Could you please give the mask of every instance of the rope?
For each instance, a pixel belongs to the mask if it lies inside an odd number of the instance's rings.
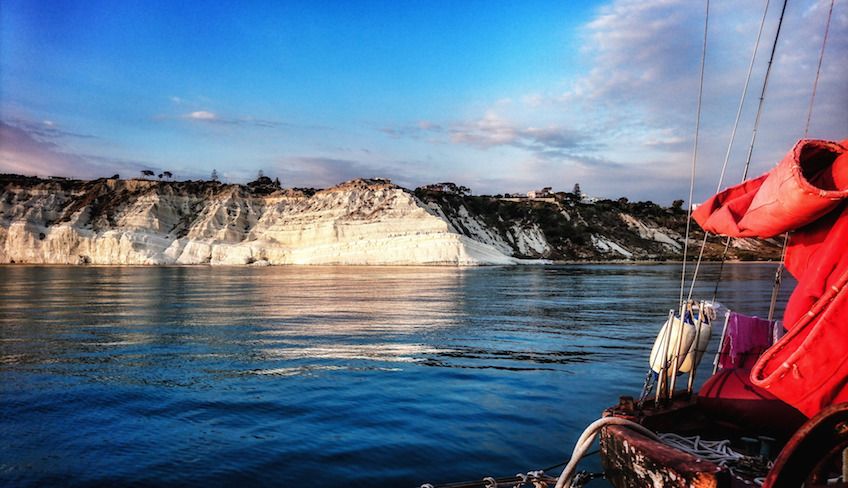
[[[656,434],[638,423],[623,418],[615,417],[605,417],[597,420],[588,426],[581,435],[576,444],[570,460],[560,475],[555,486],[558,488],[564,488],[566,483],[570,483],[573,477],[578,463],[584,457],[594,441],[598,431],[603,427],[610,425],[621,425],[632,429],[654,440],[658,440]]]
[[[720,284],[724,266],[726,261],[726,258],[731,240],[728,236],[725,241],[721,259],[713,291],[712,300],[715,301],[717,297],[718,291]]]
[[[546,472],[559,467],[565,466],[570,461],[566,461],[559,463],[542,469],[539,471]],[[583,456],[584,458],[590,456],[601,453],[599,449],[595,449],[595,450],[588,452]]]
[[[757,135],[763,108],[765,96],[767,89],[773,63],[783,23],[785,12],[787,6],[788,0],[784,0],[777,27],[774,40],[768,61],[757,109],[751,140],[749,147],[743,174],[742,178],[743,182],[747,177],[748,172]]]
[[[738,471],[756,474],[758,470],[768,470],[770,466],[768,462],[759,458],[744,455],[732,449],[729,440],[708,441],[703,439],[699,436],[687,437],[672,433],[656,434],[640,424],[620,417],[606,417],[595,421],[588,426],[581,435],[576,443],[571,458],[557,480],[555,488],[565,488],[573,481],[578,462],[586,455],[600,429],[609,425],[618,425],[630,428],[656,441],[664,443],[674,448],[726,468],[733,474],[736,467]],[[557,467],[553,466],[543,471]]]
[[[784,0],[779,19],[766,70],[760,95],[754,124],[741,180],[744,181],[747,177],[751,161],[760,122],[772,66],[782,27],[788,0]],[[715,286],[713,300],[714,301],[717,293],[728,251],[731,240],[731,236],[726,238]]]
[[[771,467],[771,462],[762,458],[753,456],[747,456],[733,450],[730,446],[730,440],[707,441],[696,435],[689,437],[671,433],[658,434],[659,439],[664,443],[674,448],[726,468],[732,475],[752,478],[755,484],[762,485],[764,481],[764,477],[757,477],[767,473]]]
[[[721,190],[729,161],[731,152],[740,121],[742,112],[746,98],[753,70],[769,8],[770,0],[766,0],[763,13],[746,75],[744,86],[742,91],[729,141],[720,174],[716,190],[716,194]],[[691,300],[708,238],[710,233],[705,231],[697,261],[694,270],[687,300]],[[713,303],[716,298],[717,290],[712,299]]]
[[[817,91],[817,86],[819,81],[821,68],[826,45],[828,38],[832,15],[835,0],[831,0],[824,33],[822,44],[819,55],[818,63],[810,101],[804,133],[805,140],[807,137],[810,125],[812,112]]]
[[[494,478],[490,476],[477,480],[457,482],[435,485],[428,483],[420,485],[419,488],[497,488],[502,487],[517,488],[523,486],[542,484],[546,486],[551,483],[555,482],[555,478],[545,475],[541,470],[524,473],[519,473],[514,476]]]
[[[782,274],[784,267],[785,258],[789,240],[791,235],[788,232],[784,234],[784,238],[782,246],[780,261],[776,270],[770,302],[768,316],[769,321],[773,320],[776,307],[777,298],[779,293],[780,285],[782,281]]]
[[[537,470],[532,470],[525,473],[518,473],[511,477],[504,477],[496,478],[488,476],[478,480],[456,482],[437,485],[427,483],[423,484],[418,488],[484,488],[490,486],[498,486],[503,485],[512,488],[528,485],[534,482],[554,483],[556,479],[545,474],[546,472],[566,465],[570,461],[566,461]],[[601,451],[596,449],[585,454],[583,458],[597,454]],[[574,483],[578,486],[582,486],[579,482],[576,475]],[[598,476],[593,473],[588,473],[589,478]]]
[[[700,458],[722,466],[726,465],[728,462],[743,459],[745,456],[731,449],[729,440],[711,441],[702,440],[699,436],[687,437],[672,433],[663,433],[658,435],[659,439],[664,443],[679,450],[686,452]]]
[[[679,307],[682,315],[682,310],[684,301],[683,297],[686,278],[686,265],[688,252],[691,223],[692,203],[694,192],[694,187],[699,140],[701,117],[703,94],[705,63],[707,47],[710,0],[706,0],[703,42],[700,64],[699,85],[697,101],[696,119],[690,180],[690,184],[688,200],[688,206],[681,275],[681,280],[679,298]]]

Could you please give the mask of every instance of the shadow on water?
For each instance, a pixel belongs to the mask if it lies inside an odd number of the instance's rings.
[[[583,427],[622,394],[638,394],[655,332],[678,297],[679,265],[653,265],[588,265],[492,268],[367,267],[261,268],[168,267],[0,267],[0,436],[8,441],[0,448],[0,482],[12,485],[125,483],[207,485],[257,483],[366,486],[376,484],[406,486],[510,474],[563,461]],[[718,299],[727,306],[763,316],[767,311],[774,265],[726,265]],[[697,295],[711,297],[717,266],[706,265]]]

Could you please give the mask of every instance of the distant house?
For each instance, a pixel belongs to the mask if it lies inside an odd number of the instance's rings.
[[[465,186],[457,185],[452,182],[442,182],[433,184],[426,185],[418,188],[428,191],[460,195],[465,195],[470,194],[471,190]]]
[[[531,199],[549,198],[553,196],[552,191],[552,187],[545,187],[544,189],[531,191],[527,193],[527,197]]]
[[[437,183],[425,185],[420,188],[429,191],[451,193],[456,193],[458,188],[455,183],[447,182],[443,182],[441,183]]]

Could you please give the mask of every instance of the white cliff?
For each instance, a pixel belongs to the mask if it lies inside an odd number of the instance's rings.
[[[661,243],[670,251],[680,251],[682,247],[680,241],[682,237],[667,229],[651,227],[633,216],[625,213],[620,214],[621,219],[629,227],[638,233],[641,238]]]
[[[285,190],[266,178],[244,185],[227,185],[209,181],[170,182],[109,179],[86,181],[0,175],[0,263],[177,265],[186,264],[238,265],[328,264],[359,265],[501,265],[558,260],[635,260],[680,259],[687,215],[678,208],[664,208],[653,203],[603,200],[587,204],[565,195],[543,201],[514,201],[496,196],[470,196],[460,192],[420,188],[413,192],[381,180],[353,180],[325,190]],[[778,242],[738,239],[731,245],[729,258],[760,259],[780,256]],[[717,238],[708,242],[706,258],[720,258],[724,252],[723,242]]]
[[[115,264],[211,264],[215,265],[272,264],[314,264],[385,265],[434,264],[469,265],[518,263],[509,246],[498,244],[494,237],[480,241],[459,233],[442,213],[420,202],[408,191],[383,181],[356,180],[310,195],[295,191],[274,191],[266,195],[256,195],[237,185],[215,185],[210,183],[174,184],[135,180],[101,180],[86,183],[82,188],[64,188],[55,183],[29,188],[24,185],[7,185],[0,201],[0,263]]]

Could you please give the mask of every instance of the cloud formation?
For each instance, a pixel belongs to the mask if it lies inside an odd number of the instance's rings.
[[[682,0],[605,0],[584,25],[561,45],[543,44],[528,47],[527,60],[541,53],[551,60],[563,59],[562,68],[539,73],[502,73],[503,79],[471,78],[477,68],[470,64],[466,73],[432,71],[433,80],[407,86],[374,85],[386,105],[350,95],[323,97],[341,86],[334,77],[305,91],[282,89],[248,103],[234,93],[224,101],[172,91],[158,93],[161,113],[150,124],[151,113],[114,109],[121,104],[85,107],[73,115],[84,124],[76,132],[53,122],[71,119],[60,114],[69,101],[48,109],[17,100],[36,122],[7,119],[0,129],[0,169],[31,173],[94,176],[143,169],[143,163],[106,158],[118,148],[166,158],[206,176],[213,165],[230,168],[233,179],[252,179],[258,166],[273,171],[272,162],[279,162],[279,176],[299,186],[328,186],[356,176],[386,176],[408,186],[449,179],[486,193],[521,191],[547,186],[568,190],[577,181],[589,194],[669,201],[685,196],[689,176],[705,3]],[[802,134],[830,0],[793,0],[788,7],[766,100],[750,174],[766,171]],[[714,0],[711,11],[696,199],[714,191],[764,3]],[[844,87],[848,72],[848,2],[836,3],[809,135],[840,140],[848,135],[848,91]],[[760,88],[781,2],[772,2],[726,182],[738,181],[749,141]],[[437,97],[432,107],[421,107],[436,80],[442,89],[454,82],[469,98]],[[329,120],[327,127],[289,123],[273,107],[291,107],[292,121]],[[404,108],[393,113],[409,117],[390,123],[384,107],[403,102]],[[293,93],[315,93],[315,109],[294,97]],[[389,138],[362,129],[365,119]],[[183,85],[205,91],[203,80]],[[277,96],[280,103],[260,104]],[[127,125],[104,131],[111,123]],[[433,57],[445,54],[433,49]]]
[[[9,124],[17,127],[36,137],[47,139],[72,138],[85,139],[90,139],[97,138],[93,135],[66,130],[60,127],[54,122],[50,120],[46,120],[39,122],[35,122],[18,118],[10,121]]]
[[[523,170],[496,175],[487,167],[477,172],[484,185],[502,184],[504,189],[521,185],[546,186],[579,181],[584,189],[602,196],[626,195],[630,197],[672,200],[686,195],[693,142],[698,79],[704,27],[704,5],[683,0],[615,0],[599,8],[595,17],[583,26],[581,56],[587,67],[583,73],[559,86],[530,86],[524,94],[508,93],[491,101],[491,109],[480,119],[449,123],[435,119],[426,129],[418,125],[383,130],[394,137],[407,137],[439,144],[449,142],[482,151],[495,147],[512,147],[524,152],[526,158],[513,166],[533,171],[526,177]],[[712,1],[708,38],[696,198],[703,199],[715,189],[765,2]],[[802,136],[830,0],[792,2],[786,14],[769,83],[750,175],[766,171]],[[838,1],[834,13],[809,136],[838,140],[848,136],[848,91],[845,87],[848,63],[841,62],[848,50],[848,5]],[[738,182],[749,143],[759,94],[781,7],[772,1],[725,183]],[[498,104],[499,99],[520,100],[520,104]]]
[[[233,116],[235,117],[222,116],[218,113],[207,110],[198,110],[183,114],[177,118],[183,120],[199,123],[205,123],[247,127],[274,128],[290,128],[295,125],[284,122],[257,118],[250,116]],[[159,117],[165,119],[170,117]]]
[[[385,127],[380,130],[395,138],[407,137],[426,140],[439,144],[449,143],[468,146],[484,150],[499,146],[507,146],[526,150],[540,157],[565,157],[589,146],[590,140],[586,135],[574,130],[553,125],[543,127],[525,126],[509,120],[490,109],[480,119],[452,123],[445,126],[428,121],[419,121],[415,126],[397,127]],[[502,100],[498,105],[503,105]]]
[[[207,111],[195,111],[185,115],[185,118],[196,120],[207,121],[217,121],[219,120],[218,116],[214,113]]]
[[[483,148],[505,145],[523,148],[541,152],[549,150],[559,150],[572,149],[578,147],[583,139],[574,131],[554,126],[546,127],[523,127],[507,120],[493,111],[488,111],[483,117],[477,120],[454,125],[448,129],[451,141],[458,144],[466,144]]]
[[[699,65],[704,23],[704,8],[683,0],[644,1],[618,0],[600,9],[597,17],[586,25],[584,54],[593,61],[590,70],[558,98],[562,103],[578,105],[583,112],[601,119],[598,106],[618,115],[604,124],[612,134],[618,128],[628,141],[650,148],[680,151],[692,146]],[[766,95],[758,154],[768,162],[786,150],[801,136],[814,79],[829,0],[795,2],[787,10]],[[705,158],[710,160],[723,154],[765,3],[713,2],[707,42],[702,143]],[[837,5],[832,22],[810,135],[826,138],[841,138],[848,130],[848,117],[843,109],[848,103],[848,92],[845,88],[848,64],[839,61],[848,51],[848,8]],[[738,144],[741,150],[749,137],[781,6],[771,2],[740,129]]]
[[[14,124],[0,121],[0,172],[45,176],[63,176],[83,178],[94,178],[112,175],[117,172],[134,175],[140,169],[150,167],[143,163],[93,155],[77,154],[64,148],[59,139],[65,137],[76,137],[89,138],[93,136],[64,131],[53,124],[40,124],[29,122]]]

